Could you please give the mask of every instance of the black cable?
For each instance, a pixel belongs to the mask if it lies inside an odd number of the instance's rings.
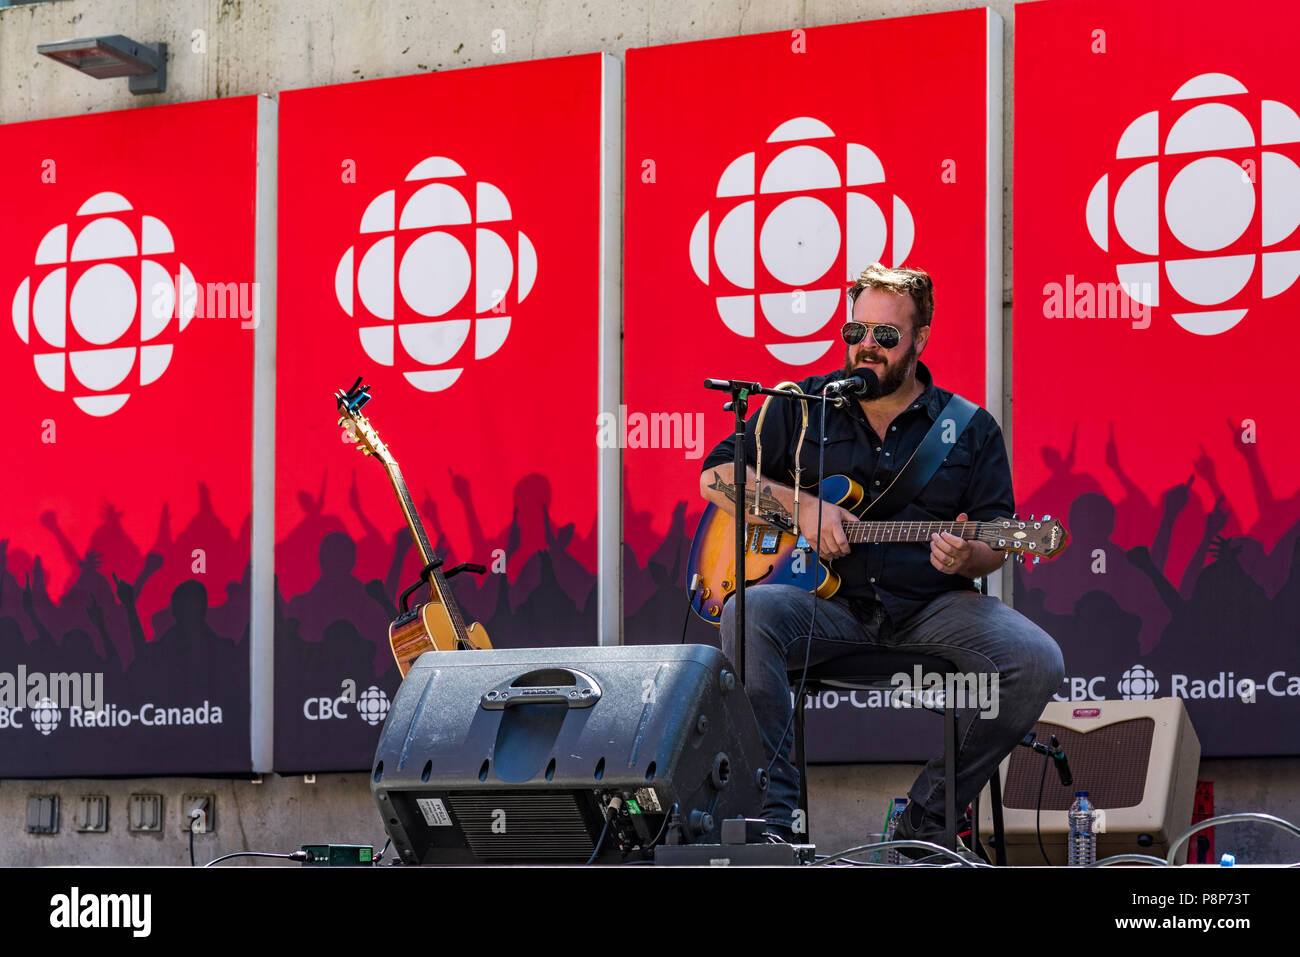
[[[605,817],[605,822],[595,847],[591,856],[586,862],[587,867],[592,865],[598,856],[610,824],[610,820],[613,815],[607,811]]]
[[[814,866],[828,866],[859,852],[882,849],[882,845],[896,843],[894,842],[873,842],[873,843],[852,847],[816,861]],[[953,864],[969,867],[989,867],[990,865],[964,858],[947,848],[942,849],[921,859],[916,860],[905,866],[913,866],[933,857],[943,858]],[[919,843],[929,843],[912,841],[906,842],[898,841],[914,846]],[[894,866],[886,864],[873,866]]]
[[[197,866],[196,863],[194,849],[194,825],[199,819],[197,815],[191,815],[189,830],[189,853],[191,866]]]
[[[686,611],[684,617],[681,638],[678,644],[685,644],[686,636],[694,600],[698,590],[698,576],[696,576],[693,587],[689,590]]]
[[[1036,806],[1036,830],[1039,849],[1046,864],[1051,867],[1051,862],[1046,854],[1042,841],[1041,828],[1041,807],[1047,767],[1050,758],[1045,753]]]
[[[221,862],[232,858],[244,856],[278,858],[304,862],[311,859],[309,851],[300,850],[289,853],[282,853],[247,851],[228,854],[208,862],[204,867],[210,867]]]
[[[614,795],[604,809],[603,814],[605,822],[592,854],[585,864],[592,865],[598,856],[611,823],[625,804],[620,796]]]
[[[377,866],[391,844],[391,835],[386,841],[378,855],[373,859],[372,864]]]
[[[676,814],[679,806],[675,803],[669,813],[665,814],[659,831],[652,840],[649,846],[644,850],[651,850],[656,846],[666,830],[669,821],[672,815]]]
[[[791,715],[779,739],[778,749],[769,763],[766,772],[769,778],[782,745],[793,724],[797,710],[801,706],[808,672],[818,604],[818,577],[816,567],[813,571],[812,607],[810,618],[809,633],[806,638],[805,658],[801,669],[799,686],[795,697]],[[824,450],[826,439],[826,407],[828,403],[824,401],[821,404],[821,414],[817,481],[816,485],[817,503],[816,525],[817,529],[818,563],[820,563],[821,527],[822,510],[821,485],[824,467]],[[795,496],[795,504],[801,491],[796,481]],[[806,757],[801,755],[806,768]],[[801,782],[805,790],[807,782]],[[803,809],[806,815],[808,809]]]

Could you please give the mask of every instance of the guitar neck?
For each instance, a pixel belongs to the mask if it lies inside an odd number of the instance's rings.
[[[427,566],[435,560],[433,550],[401,472],[395,460],[389,458],[384,463],[412,535],[423,566]],[[431,577],[431,585],[437,597],[444,606],[459,638],[468,646],[468,633],[457,604],[441,572],[435,568]]]
[[[879,521],[847,521],[842,523],[848,540],[851,544],[901,542],[927,542],[932,534],[945,532],[967,540],[976,540],[981,523],[976,521],[951,522]]]
[[[398,497],[400,505],[423,565],[434,561],[433,550],[422,523],[419,517],[401,471],[396,462],[391,460],[385,463],[391,483]]]
[[[874,521],[846,521],[842,523],[850,544],[899,542],[926,542],[933,534],[946,532],[968,540],[976,540],[981,523],[974,521],[954,522]],[[759,503],[761,509],[789,518],[789,512],[769,493],[764,492]],[[734,498],[735,485],[725,482],[715,471],[715,480],[711,487]],[[811,515],[815,515],[815,510],[805,510],[802,517],[806,519]],[[746,498],[750,502],[752,493],[747,491]]]

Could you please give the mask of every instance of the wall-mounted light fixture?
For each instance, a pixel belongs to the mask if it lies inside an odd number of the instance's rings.
[[[164,92],[166,79],[166,43],[139,43],[121,35],[75,39],[38,45],[37,52],[98,79],[128,76],[130,92],[137,94]]]

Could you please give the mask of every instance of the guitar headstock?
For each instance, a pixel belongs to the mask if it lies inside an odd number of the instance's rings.
[[[1036,564],[1041,558],[1053,558],[1064,549],[1068,541],[1068,533],[1060,521],[1045,514],[1041,519],[1031,516],[1028,520],[1015,517],[1001,518],[981,523],[976,537],[994,549],[1013,553],[1018,561],[1024,561],[1026,557],[1032,558]]]
[[[360,410],[370,401],[369,386],[362,384],[362,376],[358,378],[348,390],[338,390],[335,394],[336,405],[339,416],[338,425],[347,429],[351,436],[357,440],[357,449],[367,456],[374,455],[386,463],[392,463],[392,457],[387,448],[368,419]]]

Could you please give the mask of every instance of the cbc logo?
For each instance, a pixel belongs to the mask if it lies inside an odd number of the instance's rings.
[[[1089,677],[1075,676],[1066,676],[1062,682],[1064,693],[1058,693],[1053,695],[1054,700],[1062,702],[1073,701],[1094,701],[1105,700],[1104,676]]]
[[[1159,691],[1160,684],[1155,674],[1140,664],[1136,664],[1124,672],[1117,686],[1124,700],[1152,700]]]
[[[790,119],[775,128],[766,142],[788,144],[760,170],[754,150],[741,155],[728,165],[717,182],[715,202],[698,218],[689,238],[689,260],[700,282],[717,290],[716,307],[723,324],[737,336],[760,339],[769,353],[783,363],[801,367],[821,359],[838,341],[838,326],[826,330],[841,311],[848,312],[843,280],[852,281],[866,265],[879,261],[901,266],[912,249],[915,227],[909,206],[885,186],[883,163],[869,147],[844,140],[821,120],[806,116]],[[755,211],[772,203],[772,197],[780,199],[759,223]],[[765,321],[760,332],[757,319],[759,312]]]
[[[1224,73],[1207,73],[1189,79],[1172,96],[1174,107],[1147,112],[1131,122],[1119,139],[1114,157],[1119,161],[1151,159],[1122,176],[1101,175],[1086,200],[1086,226],[1095,244],[1115,258],[1117,279],[1130,297],[1151,307],[1160,307],[1162,294],[1172,291],[1165,304],[1178,326],[1191,333],[1208,337],[1228,331],[1245,317],[1249,301],[1277,296],[1291,287],[1300,274],[1300,241],[1293,235],[1300,224],[1300,168],[1280,147],[1295,152],[1300,139],[1300,117],[1291,106],[1267,98],[1252,101],[1244,84]],[[1173,249],[1161,248],[1161,222],[1176,241]]]
[[[351,713],[346,707],[352,703],[352,694],[346,693],[337,697],[321,696],[306,699],[303,705],[303,713],[306,720],[315,721],[346,719]],[[356,713],[366,724],[374,726],[383,722],[387,716],[390,706],[390,701],[387,695],[382,689],[372,685],[360,693],[356,698]]]
[[[30,726],[36,729],[42,736],[47,736],[57,729],[62,717],[60,709],[56,707],[55,702],[47,697],[42,697],[34,708],[30,709]],[[24,708],[13,707],[11,708],[0,708],[0,729],[22,729],[26,726],[23,719]]]
[[[68,393],[83,412],[98,417],[111,415],[126,403],[134,390],[157,381],[170,365],[177,336],[197,313],[197,286],[190,270],[176,259],[172,234],[162,219],[134,212],[129,200],[115,192],[99,192],[83,202],[73,222],[56,225],[42,238],[34,255],[35,271],[20,282],[11,302],[12,321],[19,339],[33,349],[32,359],[39,380],[52,391]]]
[[[337,719],[342,719],[348,716],[346,706],[350,703],[346,694],[335,698],[325,696],[307,698],[303,705],[303,713],[306,720],[315,721]]]
[[[415,191],[398,210],[395,188],[377,195],[361,216],[358,242],[344,251],[335,272],[335,295],[342,309],[360,323],[359,338],[366,355],[377,364],[396,367],[413,387],[425,392],[443,391],[455,383],[469,362],[490,358],[505,342],[511,329],[510,300],[518,305],[531,293],[537,274],[537,255],[528,236],[512,224],[512,208],[503,191],[489,182],[468,180],[465,169],[451,158],[434,156],[422,160],[406,174],[406,182],[430,181]],[[396,321],[394,305],[397,298],[425,321]],[[472,351],[463,349],[472,336]]]

